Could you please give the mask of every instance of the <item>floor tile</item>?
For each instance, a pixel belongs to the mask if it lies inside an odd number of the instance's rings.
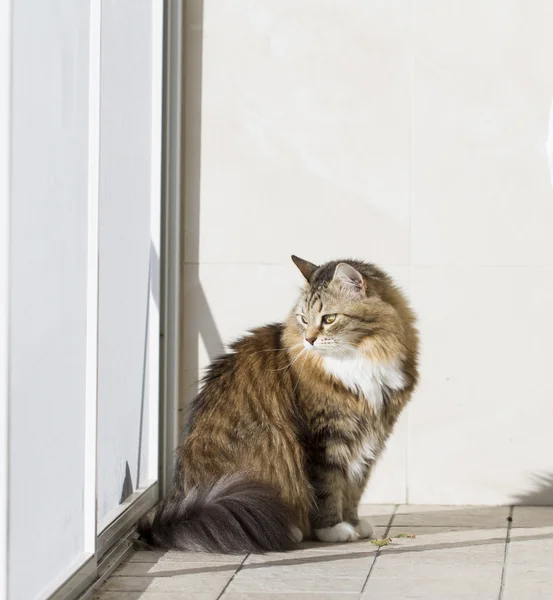
[[[305,570],[302,576],[298,575],[293,578],[289,577],[283,577],[281,573],[275,572],[254,578],[244,574],[241,570],[234,578],[228,588],[229,592],[260,592],[267,593],[275,590],[280,593],[329,592],[339,593],[346,592],[361,592],[365,579],[362,574],[355,577],[321,576],[311,575],[309,571]]]
[[[553,526],[544,527],[522,528],[511,529],[510,536],[510,541],[508,549],[507,566],[528,567],[553,567]]]
[[[444,528],[420,528],[424,530],[415,534],[417,538],[394,538],[404,529],[399,527],[390,529],[391,543],[383,547],[371,570],[371,578],[392,578],[401,577],[417,579],[427,577],[431,578],[448,576],[454,579],[468,577],[496,579],[499,586],[504,561],[506,538],[506,529],[492,530],[459,530],[452,532]]]
[[[531,527],[535,526],[542,527],[548,525],[553,525],[553,506],[515,506],[513,510],[512,528],[525,527]]]
[[[165,592],[151,591],[142,592],[138,591],[102,591],[93,597],[93,600],[217,600],[220,595],[220,591],[206,592],[187,592],[185,597],[182,591]]]
[[[294,579],[303,577],[307,571],[310,576],[319,577],[333,576],[340,577],[365,578],[374,560],[375,553],[366,553],[364,557],[354,553],[352,556],[344,555],[329,556],[321,554],[317,556],[309,556],[289,561],[260,562],[246,564],[240,571],[239,575],[243,578],[261,578],[274,575],[279,575],[284,578]]]
[[[204,574],[207,576],[222,576],[231,575],[237,570],[241,563],[239,562],[218,563],[210,562],[203,562],[175,561],[167,561],[156,563],[145,563],[129,562],[121,566],[113,573],[112,577],[171,577],[179,575],[187,575]]]
[[[246,554],[238,555],[218,554],[214,553],[188,552],[172,550],[170,551],[137,551],[130,557],[129,562],[163,562],[202,563],[220,563],[235,562],[240,563],[246,556]]]
[[[550,562],[548,567],[538,568],[530,566],[514,566],[508,564],[505,575],[503,598],[502,600],[548,600],[553,597],[553,570]]]
[[[372,560],[378,548],[369,541],[365,540],[353,543],[337,545],[331,544],[305,544],[304,550],[296,550],[284,553],[274,553],[250,555],[245,561],[244,565],[261,564],[268,566],[272,565],[285,567],[301,564],[315,567],[320,564],[340,564],[352,560]]]
[[[383,553],[400,553],[417,552],[429,550],[453,550],[461,552],[484,553],[492,551],[503,555],[507,532],[507,528],[490,529],[439,527],[426,527],[416,526],[406,527],[400,526],[390,528],[388,535],[391,539],[391,543],[381,549]]]
[[[212,593],[221,592],[228,582],[232,574],[224,577],[219,576],[217,577],[203,573],[199,574],[166,576],[162,577],[112,577],[107,581],[104,589],[107,591],[152,592],[197,592]]]
[[[393,578],[386,578],[370,577],[361,599],[367,600],[411,600],[496,600],[499,590],[500,578],[489,579],[484,576],[480,577],[465,577],[461,575],[454,578],[450,576],[434,576],[426,578],[417,578],[401,576]]]
[[[339,592],[335,593],[331,592],[294,592],[284,593],[268,591],[262,592],[227,592],[222,596],[222,600],[312,600],[357,600],[359,594],[356,592]],[[166,600],[164,598],[160,600]]]
[[[386,547],[376,561],[370,577],[392,577],[400,575],[407,577],[435,576],[437,568],[442,574],[449,573],[454,574],[466,571],[467,575],[472,574],[500,574],[503,566],[504,548],[498,544],[496,548],[492,547],[488,553],[478,553],[465,549],[437,549],[429,550],[421,548],[417,551],[405,552]]]
[[[496,527],[506,526],[510,508],[503,506],[461,506],[403,505],[398,508],[393,521],[394,526],[424,525],[433,526]]]

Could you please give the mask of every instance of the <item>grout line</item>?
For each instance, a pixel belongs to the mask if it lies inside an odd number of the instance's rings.
[[[409,140],[408,185],[408,210],[409,214],[408,227],[409,235],[408,258],[409,263],[407,281],[408,279],[408,287],[407,291],[410,305],[413,305],[413,219],[414,202],[413,200],[414,188],[413,182],[414,176],[415,136],[415,78],[416,66],[415,41],[416,37],[415,6],[415,0],[411,0],[410,31],[410,42],[409,46],[410,54],[410,117]],[[409,505],[411,498],[410,488],[411,486],[411,437],[411,401],[406,408],[407,430],[405,456],[405,503]]]
[[[246,266],[257,267],[261,266],[282,267],[289,267],[289,261],[274,262],[260,261],[262,262],[235,261],[226,261],[222,260],[208,261],[188,261],[186,260],[182,262],[184,266]],[[409,262],[398,262],[376,261],[373,263],[383,268],[391,267],[409,267]],[[437,266],[435,265],[428,265],[431,266]],[[436,265],[439,266],[444,266],[442,265]]]
[[[410,93],[410,116],[409,139],[409,149],[408,154],[409,158],[408,167],[408,211],[409,215],[408,222],[408,236],[409,238],[408,245],[409,283],[411,285],[411,272],[413,260],[413,237],[412,233],[413,215],[413,185],[414,163],[415,141],[415,68],[416,64],[415,57],[415,0],[411,0],[410,39]]]
[[[219,595],[218,597],[217,595],[217,600],[219,600],[222,598],[230,584],[231,584],[234,578],[243,567],[245,562],[249,556],[249,554],[246,554],[246,555],[241,562],[239,566],[228,581]]]
[[[507,531],[505,543],[504,558],[502,571],[501,578],[498,600],[502,600],[504,592],[505,578],[507,565],[508,553],[510,543],[511,533],[513,518],[514,507],[511,505],[509,513]]]
[[[364,592],[377,560],[380,555],[382,548],[380,547],[376,550],[375,556],[363,585],[363,586],[359,595],[360,599]],[[385,532],[384,534],[384,538],[387,537],[391,528],[398,509],[400,504],[396,504],[392,513]]]
[[[406,441],[405,456],[405,472],[404,476],[405,488],[405,504],[410,504],[410,486],[411,480],[410,476],[411,456],[410,450],[411,446],[411,403],[412,397],[405,409],[407,413],[406,417],[407,421]],[[411,286],[411,267],[409,270],[409,289]]]
[[[515,264],[464,262],[412,262],[410,258],[406,261],[399,262],[375,261],[369,261],[385,270],[389,268],[406,268],[411,271],[415,268],[420,269],[513,269],[519,270],[526,269],[537,269],[551,271],[553,268],[553,264],[541,263],[529,263]],[[246,267],[287,267],[290,265],[286,262],[256,262],[234,261],[183,261],[183,267],[208,267],[215,266],[219,267],[223,266]]]

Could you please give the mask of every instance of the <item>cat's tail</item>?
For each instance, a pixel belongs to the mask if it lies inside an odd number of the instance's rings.
[[[278,497],[276,493],[270,486],[253,481],[243,474],[223,477],[212,486],[193,488],[184,497],[164,499],[156,508],[153,516],[146,516],[139,522],[138,533],[149,546],[158,548],[235,554],[240,553],[259,553],[289,549],[293,544],[291,530],[292,516],[290,510]]]

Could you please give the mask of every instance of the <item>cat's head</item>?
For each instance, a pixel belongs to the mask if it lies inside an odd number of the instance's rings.
[[[319,266],[292,255],[294,263],[308,282],[296,305],[289,323],[292,327],[293,319],[305,350],[315,352],[323,356],[347,357],[354,356],[359,352],[383,359],[402,353],[403,337],[403,323],[394,305],[399,293],[388,276],[373,265],[354,260],[333,261]]]

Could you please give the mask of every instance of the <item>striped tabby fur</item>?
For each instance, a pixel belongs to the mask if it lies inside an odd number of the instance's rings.
[[[232,344],[230,351],[213,362],[191,407],[189,434],[177,450],[176,475],[171,495],[140,526],[140,534],[151,546],[224,552],[260,552],[285,549],[302,537],[314,537],[323,541],[349,541],[372,535],[371,525],[359,520],[357,508],[368,478],[416,384],[418,341],[414,316],[404,296],[385,273],[373,265],[353,260],[333,261],[320,266],[292,257],[308,283],[285,323],[265,325]]]

